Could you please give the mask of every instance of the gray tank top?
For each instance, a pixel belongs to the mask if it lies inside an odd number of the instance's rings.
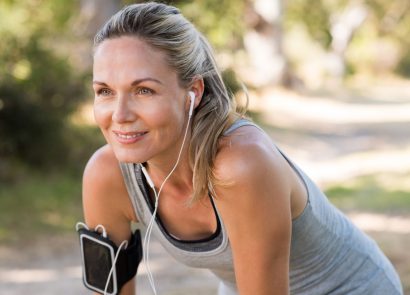
[[[403,294],[402,288],[399,277],[390,262],[381,251],[373,240],[367,236],[352,224],[337,208],[332,205],[321,191],[302,170],[293,163],[283,152],[279,150],[289,164],[302,180],[308,193],[308,201],[302,214],[292,221],[292,229],[289,278],[291,294],[317,295],[326,294],[380,295],[395,294]],[[229,290],[229,294],[237,294],[231,249],[228,237],[221,216],[210,198],[215,210],[218,226],[216,232],[208,238],[200,240],[190,241],[179,240],[169,234],[158,216],[152,232],[166,250],[177,260],[191,267],[206,268],[212,271],[223,283],[224,289]],[[149,197],[149,188],[141,171],[140,164],[126,163],[120,163],[121,168],[131,201],[138,219],[144,226],[148,225],[152,215],[153,207]],[[263,132],[256,124],[244,119],[239,119],[224,134],[225,136],[242,126],[255,126]]]

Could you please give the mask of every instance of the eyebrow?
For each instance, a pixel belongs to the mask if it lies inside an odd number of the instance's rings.
[[[135,80],[131,83],[131,86],[134,86],[146,81],[151,81],[155,82],[159,84],[163,84],[162,82],[154,78],[146,77],[148,78],[143,78]],[[96,84],[104,86],[109,86],[104,82],[94,80],[93,83],[94,84]]]

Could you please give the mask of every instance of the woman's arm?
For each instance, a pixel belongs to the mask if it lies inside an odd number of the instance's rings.
[[[291,206],[290,202],[291,188],[288,165],[271,143],[257,137],[253,139],[251,138],[240,139],[236,144],[234,140],[226,147],[221,149],[215,161],[215,169],[216,175],[221,181],[226,181],[228,186],[216,186],[216,203],[226,227],[233,253],[234,266],[238,289],[241,295],[289,294],[289,264],[291,233]]]
[[[110,239],[118,246],[125,240],[130,240],[131,235],[130,222],[137,221],[124,183],[119,165],[110,147],[107,145],[97,151],[90,159],[85,169],[83,177],[83,206],[85,221],[90,228],[94,228],[99,224],[104,226]],[[135,294],[135,279],[132,279],[124,285],[121,291],[120,295],[128,295]]]

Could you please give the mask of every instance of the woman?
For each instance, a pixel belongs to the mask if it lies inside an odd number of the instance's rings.
[[[156,217],[152,230],[167,251],[180,261],[190,266],[210,269],[221,281],[218,294],[403,294],[399,279],[391,264],[374,242],[350,223],[326,198],[313,182],[276,147],[262,130],[238,113],[224,85],[207,41],[174,7],[156,3],[147,3],[127,6],[111,18],[95,36],[93,83],[95,93],[94,112],[96,121],[108,143],[93,155],[86,167],[83,182],[84,211],[87,225],[93,228],[101,223],[117,245],[131,237],[130,222],[135,221],[148,227],[155,211]],[[130,280],[121,290],[121,294],[135,294],[134,281]],[[154,205],[159,193],[158,212]],[[189,107],[193,108],[192,119],[189,113]]]

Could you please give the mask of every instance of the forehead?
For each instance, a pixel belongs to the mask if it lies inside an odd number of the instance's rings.
[[[140,76],[152,76],[165,79],[167,76],[176,77],[176,72],[168,65],[167,58],[165,53],[151,46],[141,39],[136,37],[128,36],[116,37],[118,38],[106,39],[95,48],[93,70],[94,78],[103,80],[130,79],[140,78]]]

